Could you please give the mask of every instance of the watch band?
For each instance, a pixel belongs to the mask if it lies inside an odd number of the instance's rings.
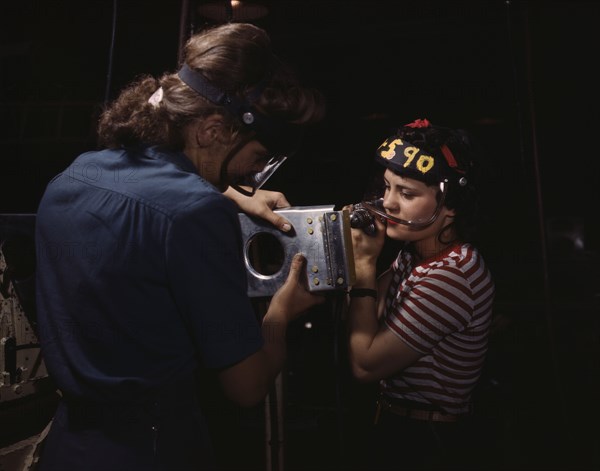
[[[350,298],[361,297],[372,297],[377,300],[377,290],[373,289],[365,288],[353,288],[349,291],[348,295],[349,293]]]

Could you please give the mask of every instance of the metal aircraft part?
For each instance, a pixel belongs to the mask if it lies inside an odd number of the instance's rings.
[[[35,215],[22,214],[20,215],[0,215],[0,364],[1,368],[0,385],[0,403],[22,398],[27,395],[36,393],[38,381],[48,376],[45,366],[42,360],[40,348],[36,334],[34,288],[35,254],[34,233]]]
[[[290,221],[294,229],[289,233],[284,233],[265,221],[240,213],[239,218],[242,230],[244,257],[248,278],[248,296],[253,297],[272,296],[287,278],[292,258],[297,253],[301,253],[307,258],[306,271],[308,289],[313,292],[347,289],[353,283],[355,278],[349,216],[348,210],[334,211],[332,206],[320,206],[292,207],[275,211]]]
[[[37,459],[41,438],[54,413],[59,397],[54,384],[48,374],[42,357],[37,335],[35,300],[35,245],[34,238],[35,214],[0,214],[0,423],[7,425],[0,428],[0,469],[30,470]]]

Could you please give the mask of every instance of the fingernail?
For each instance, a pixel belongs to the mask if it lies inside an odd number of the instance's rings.
[[[291,225],[287,223],[286,223],[281,226],[281,230],[285,232],[289,232],[291,229]]]

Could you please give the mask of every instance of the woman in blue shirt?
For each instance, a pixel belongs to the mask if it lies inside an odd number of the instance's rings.
[[[248,298],[237,205],[252,214],[263,216],[286,231],[286,222],[269,209],[287,204],[283,195],[258,189],[297,143],[302,126],[322,117],[321,95],[298,84],[272,54],[266,32],[250,24],[228,24],[194,35],[186,45],[184,62],[178,73],[166,73],[161,78],[143,77],[125,89],[102,114],[97,132],[106,149],[83,154],[49,183],[37,211],[37,295],[40,339],[45,363],[63,395],[40,459],[41,469],[129,469],[211,469],[214,465],[210,442],[196,397],[200,385],[193,376],[200,367],[216,370],[224,395],[241,406],[252,406],[264,398],[286,359],[285,333],[288,323],[323,299],[307,291],[300,281],[303,257],[295,257],[287,281],[272,299],[261,328]]]

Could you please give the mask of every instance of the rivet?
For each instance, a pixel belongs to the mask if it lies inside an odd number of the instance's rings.
[[[307,217],[307,222],[308,224],[312,224],[313,223],[313,219],[309,217],[308,219]]]
[[[338,285],[342,285],[344,282],[344,278],[342,277],[338,277],[336,281],[336,282]]]
[[[313,265],[311,269],[313,273],[317,273],[319,271],[318,266],[314,265]]]
[[[314,232],[315,231],[311,228],[308,228],[307,230],[308,234],[313,234]]]
[[[335,221],[337,219],[337,215],[335,214],[334,214],[330,215],[330,217],[331,221]]]
[[[313,281],[313,282],[315,285],[319,285],[320,284],[320,280],[318,278],[314,278]]]

